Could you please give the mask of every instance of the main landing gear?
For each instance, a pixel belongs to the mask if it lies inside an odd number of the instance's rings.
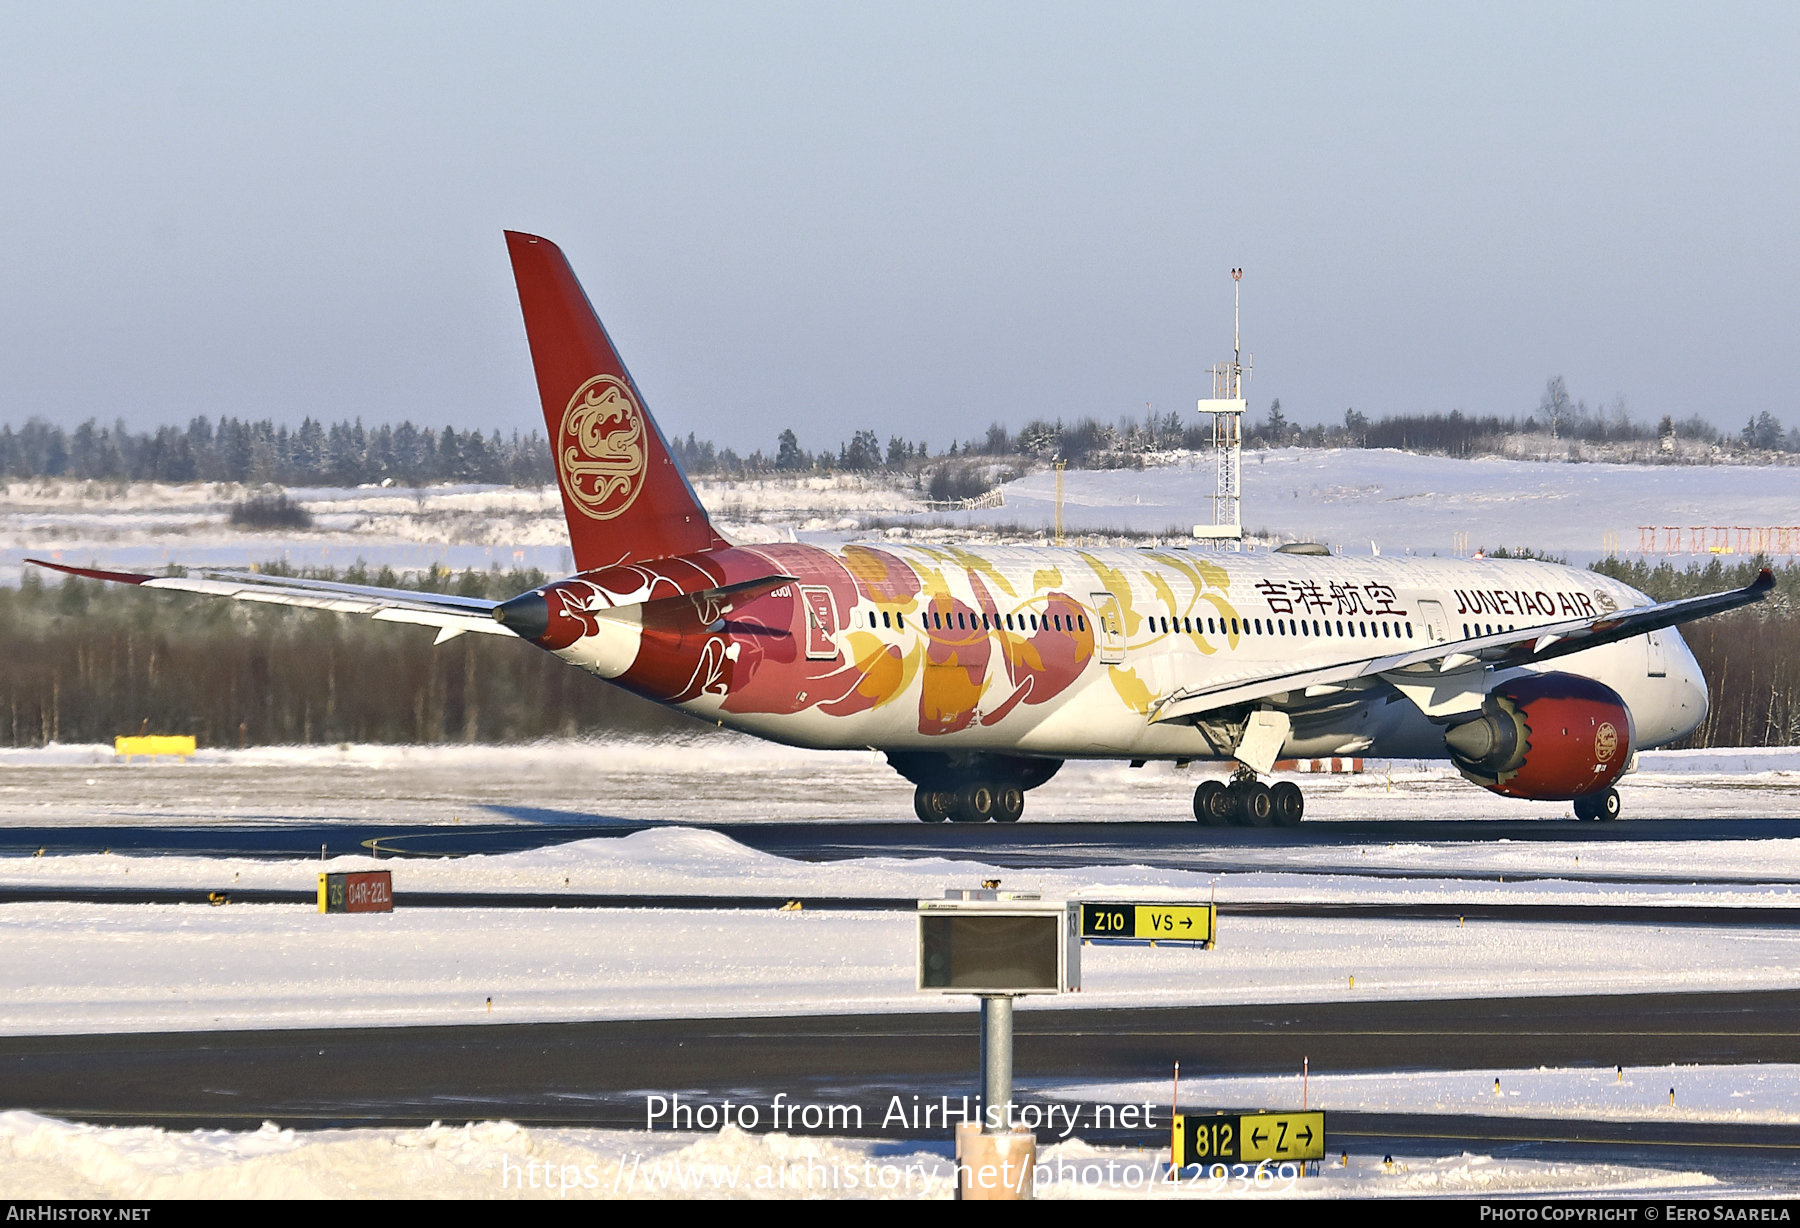
[[[962,753],[891,751],[885,753],[892,766],[915,785],[914,807],[917,817],[927,823],[1017,822],[1023,814],[1026,791],[1047,782],[1062,765],[1062,761],[979,752]]]
[[[1573,809],[1578,820],[1589,821],[1603,821],[1616,819],[1621,811],[1621,802],[1615,789],[1609,788],[1602,792],[1591,794],[1573,799]]]
[[[1014,823],[1021,817],[1024,807],[1024,790],[1016,783],[973,781],[954,789],[936,789],[920,786],[915,789],[915,812],[921,820],[930,823],[946,821],[965,823],[993,822]]]
[[[1252,773],[1243,772],[1230,782],[1205,780],[1195,790],[1193,808],[1196,821],[1209,826],[1295,827],[1301,823],[1304,813],[1304,798],[1298,786],[1289,781],[1280,781],[1272,786],[1261,783]]]

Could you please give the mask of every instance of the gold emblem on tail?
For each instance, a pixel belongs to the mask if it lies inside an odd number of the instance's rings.
[[[646,462],[644,414],[627,383],[614,376],[603,374],[590,378],[577,389],[564,412],[556,444],[558,476],[564,493],[584,514],[599,520],[613,519],[631,507],[642,486]]]

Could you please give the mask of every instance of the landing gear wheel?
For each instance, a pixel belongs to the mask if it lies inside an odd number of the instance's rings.
[[[1593,799],[1591,818],[1602,821],[1610,821],[1618,818],[1622,808],[1621,802],[1615,789],[1609,788]]]
[[[1290,781],[1280,781],[1269,789],[1272,808],[1274,825],[1280,827],[1298,827],[1302,821],[1304,810],[1304,799],[1301,789]]]
[[[1233,798],[1224,782],[1217,780],[1205,780],[1196,788],[1193,803],[1194,814],[1197,821],[1207,826],[1220,827],[1231,825],[1232,820]]]
[[[964,785],[955,792],[955,805],[948,817],[954,822],[965,823],[978,823],[987,821],[994,817],[996,809],[996,792],[992,785],[985,782],[972,782]]]
[[[1578,819],[1585,821],[1609,821],[1618,818],[1621,811],[1621,803],[1615,789],[1608,788],[1602,792],[1582,796],[1573,800],[1573,809]]]
[[[1269,787],[1256,780],[1243,780],[1235,783],[1228,789],[1234,803],[1232,819],[1235,824],[1241,826],[1266,827],[1271,826],[1273,821],[1273,806]]]
[[[919,819],[928,823],[938,823],[950,818],[955,802],[955,794],[949,791],[929,789],[921,786],[915,789],[915,812]]]
[[[1016,822],[1021,817],[1025,803],[1024,790],[1019,786],[1012,784],[1003,784],[994,789],[995,803],[993,816],[994,821],[1005,823]]]

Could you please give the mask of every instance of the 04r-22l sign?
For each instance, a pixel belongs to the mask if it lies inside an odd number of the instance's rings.
[[[1214,939],[1215,909],[1210,905],[1083,902],[1081,906],[1081,938],[1086,939],[1147,939],[1211,944]]]

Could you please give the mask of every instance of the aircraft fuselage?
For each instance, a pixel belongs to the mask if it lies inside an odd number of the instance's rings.
[[[734,548],[598,571],[546,586],[551,623],[541,643],[568,661],[652,699],[758,736],[807,747],[1000,752],[1049,758],[1226,758],[1200,724],[1156,720],[1161,702],[1190,689],[1441,643],[1649,604],[1642,594],[1596,573],[1536,561],[1234,554],[1180,548],[1120,549],[932,546],[881,542],[827,549],[795,544]],[[1373,682],[1281,697],[1294,726],[1281,752],[1288,758],[1348,754],[1447,758],[1442,726],[1390,687]],[[1679,634],[1669,629],[1561,658],[1554,668],[1603,681],[1631,707],[1638,748],[1666,744],[1694,729],[1706,715],[1706,685]],[[737,598],[656,593],[720,588],[770,574],[793,579]]]

